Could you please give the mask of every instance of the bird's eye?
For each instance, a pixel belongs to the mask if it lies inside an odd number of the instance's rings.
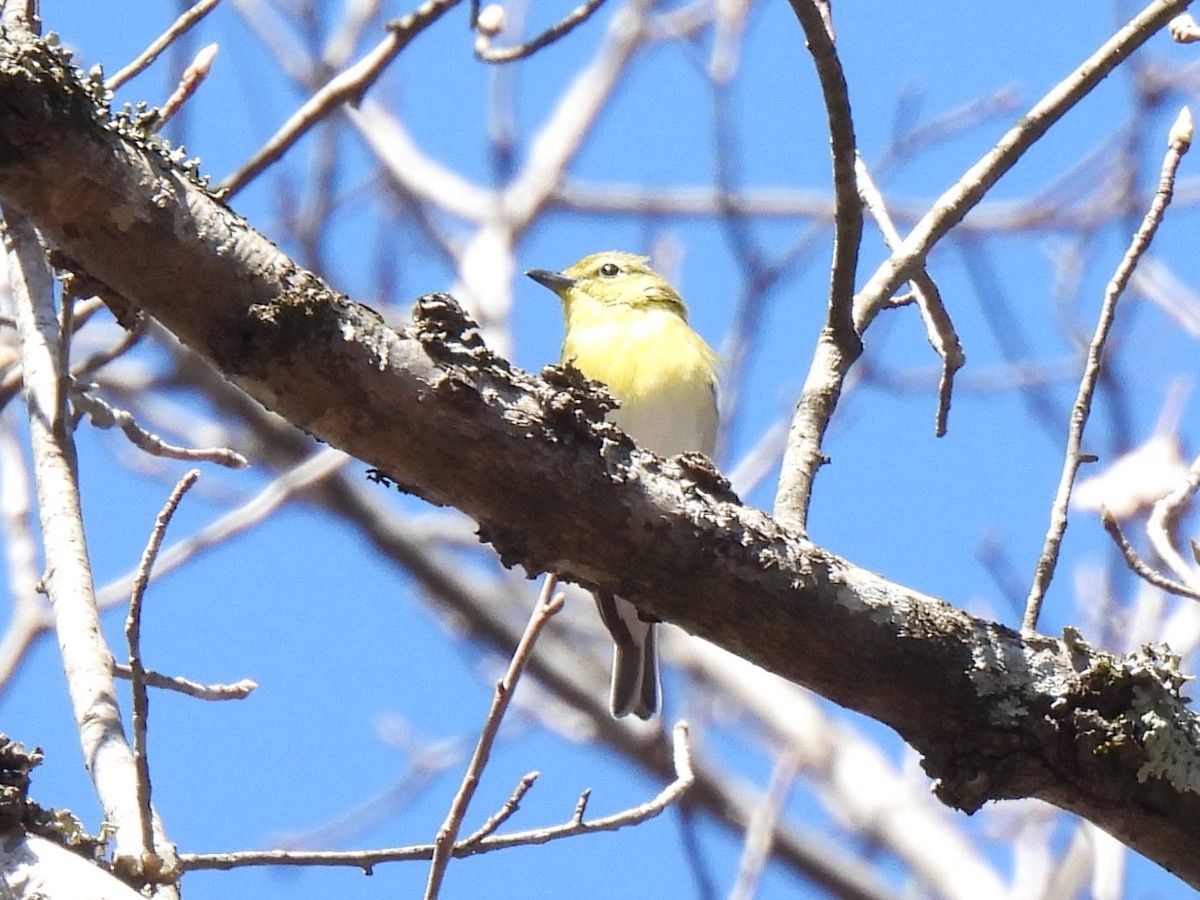
[[[616,264],[610,262],[602,265],[599,270],[600,273],[603,277],[610,278],[614,277],[619,274],[620,270]]]

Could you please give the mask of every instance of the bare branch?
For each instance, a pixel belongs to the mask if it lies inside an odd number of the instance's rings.
[[[942,301],[939,288],[922,265],[913,278],[913,297],[921,313],[929,342],[942,360],[942,370],[939,385],[939,399],[935,420],[935,435],[939,437],[945,435],[955,373],[965,364],[965,356],[952,321]],[[882,197],[861,157],[856,157],[856,171],[859,188],[864,204],[878,224],[886,245],[891,250],[895,251],[902,241]],[[855,309],[855,325],[860,334],[864,332],[874,314],[881,307],[877,306],[869,309]]]
[[[1143,560],[1124,535],[1117,518],[1105,508],[1101,513],[1101,521],[1105,529],[1121,551],[1131,570],[1151,584],[1171,593],[1200,601],[1200,590],[1174,581],[1158,572]]]
[[[137,797],[141,819],[142,840],[152,855],[155,850],[147,737],[149,706],[145,673],[141,650],[141,615],[143,602],[151,571],[167,527],[183,496],[198,479],[201,472],[193,468],[178,482],[157,516],[137,570],[125,626],[132,686],[132,721],[134,740],[134,759],[137,772]]]
[[[531,55],[546,46],[558,40],[589,19],[603,4],[606,0],[586,0],[562,19],[531,40],[511,47],[495,48],[491,47],[490,42],[493,30],[489,28],[479,28],[474,47],[476,58],[487,63],[508,63]],[[480,19],[491,9],[500,8],[493,6],[484,9]]]
[[[152,455],[193,462],[205,461],[235,469],[246,468],[249,464],[245,457],[228,448],[186,448],[169,444],[160,437],[144,430],[137,423],[132,414],[127,411],[115,408],[102,399],[82,390],[72,392],[72,401],[78,412],[87,413],[96,427],[105,429],[117,426],[136,447]]]
[[[249,679],[229,684],[215,684],[205,685],[175,676],[167,676],[150,669],[142,669],[146,686],[167,690],[171,690],[198,699],[213,701],[236,700],[244,699],[258,687],[257,683]],[[133,675],[131,667],[121,664],[113,664],[113,676],[124,679],[132,679]]]
[[[136,58],[107,80],[106,85],[108,90],[114,91],[152,64],[170,45],[202,20],[217,4],[220,0],[197,0],[197,2],[182,14],[163,34],[154,41]]]
[[[1068,507],[1076,475],[1084,460],[1081,448],[1083,434],[1091,409],[1092,396],[1101,372],[1105,344],[1115,318],[1116,306],[1138,262],[1148,249],[1172,197],[1176,171],[1192,140],[1190,113],[1184,108],[1170,132],[1168,149],[1161,168],[1158,186],[1147,213],[1108,285],[1094,334],[1089,346],[1084,369],[1070,419],[1065,459],[1050,517],[1050,523],[1026,604],[1021,630],[1027,634],[1035,632],[1043,599],[1056,568],[1060,546],[1068,524]]]
[[[805,33],[808,48],[813,58],[824,98],[829,125],[835,197],[833,262],[826,320],[818,340],[789,433],[773,509],[774,517],[801,535],[806,535],[808,511],[816,472],[825,461],[822,449],[824,434],[836,408],[847,372],[861,353],[862,345],[853,320],[855,278],[863,226],[862,205],[855,180],[856,143],[846,83],[833,40],[832,29],[821,9],[813,0],[791,0],[791,5]]]
[[[539,772],[534,771],[524,775],[501,808],[484,822],[477,831],[462,841],[463,845],[471,845],[492,834],[517,811],[521,800],[532,787],[539,776]],[[581,813],[578,818],[583,818]]]
[[[1196,571],[1175,548],[1171,536],[1172,527],[1184,508],[1200,487],[1200,456],[1193,460],[1186,474],[1177,487],[1153,506],[1147,525],[1147,531],[1153,547],[1179,579],[1185,583],[1194,584],[1198,581]]]
[[[159,110],[153,126],[153,131],[159,131],[170,121],[183,105],[195,92],[208,76],[219,48],[217,44],[213,43],[204,47],[197,53],[192,62],[185,70],[176,89]]]
[[[688,458],[663,460],[638,451],[600,418],[596,400],[553,368],[537,379],[489,352],[473,322],[445,294],[423,297],[406,329],[390,330],[379,316],[329,289],[180,175],[173,194],[151,193],[169,166],[153,149],[125,142],[85,115],[60,117],[58,101],[84,103],[54,76],[31,78],[28,66],[10,66],[0,76],[0,195],[26,210],[76,264],[130,298],[272,410],[396,477],[409,491],[468,513],[503,557],[534,571],[551,567],[593,587],[620,589],[642,609],[889,725],[915,745],[945,802],[973,810],[989,799],[1032,794],[1110,826],[1133,846],[1200,884],[1200,865],[1178,826],[1200,815],[1200,804],[1155,748],[1195,745],[1194,717],[1181,701],[1176,663],[1142,654],[1112,655],[1092,649],[1075,633],[1060,641],[1038,635],[1029,638],[868,572],[796,536],[758,511],[739,504],[712,470]],[[43,59],[49,47],[0,41],[0,59]],[[1106,728],[1124,753],[1100,757],[1080,741]],[[60,202],[54,175],[65,171],[87,174],[70,182],[69,202]],[[109,212],[115,191],[131,214],[116,227]],[[1145,717],[1129,704],[1145,700],[1164,714]],[[1124,802],[1151,792],[1153,805]],[[405,533],[406,554],[420,544]]]

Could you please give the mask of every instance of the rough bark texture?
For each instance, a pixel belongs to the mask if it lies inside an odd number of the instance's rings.
[[[760,511],[742,506],[704,460],[687,457],[664,461],[637,450],[615,429],[598,423],[605,398],[560,369],[535,377],[490,354],[454,300],[441,294],[420,299],[411,326],[396,333],[374,312],[347,299],[295,265],[183,171],[158,141],[109,120],[90,89],[44,45],[10,39],[0,42],[0,196],[32,220],[71,270],[101,286],[122,314],[134,307],[152,316],[263,404],[317,437],[366,461],[415,494],[468,512],[506,562],[546,571],[626,596],[645,610],[855,710],[887,723],[918,749],[945,802],[970,812],[989,799],[1034,796],[1086,817],[1195,885],[1200,885],[1200,726],[1179,697],[1177,661],[1161,650],[1118,658],[1092,649],[1077,635],[1029,638],[868,572],[792,535]]]

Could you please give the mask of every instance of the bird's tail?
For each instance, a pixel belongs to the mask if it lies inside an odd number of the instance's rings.
[[[621,598],[602,593],[595,596],[600,615],[614,642],[614,655],[610,704],[612,713],[616,718],[632,714],[648,720],[659,710],[659,695],[657,653],[654,623],[645,621],[639,616],[637,608]]]

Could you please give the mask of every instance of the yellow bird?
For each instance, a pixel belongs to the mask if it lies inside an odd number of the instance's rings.
[[[613,251],[590,255],[562,271],[532,270],[525,274],[557,294],[563,304],[565,333],[560,362],[607,386],[620,406],[607,417],[644,448],[665,457],[693,450],[713,456],[718,418],[716,400],[718,356],[688,324],[686,307],[677,291],[648,265],[647,257]],[[615,644],[610,706],[614,717],[634,714],[646,720],[659,710],[657,655],[653,622],[642,618],[635,606],[618,597],[597,593],[596,600],[601,617]]]

